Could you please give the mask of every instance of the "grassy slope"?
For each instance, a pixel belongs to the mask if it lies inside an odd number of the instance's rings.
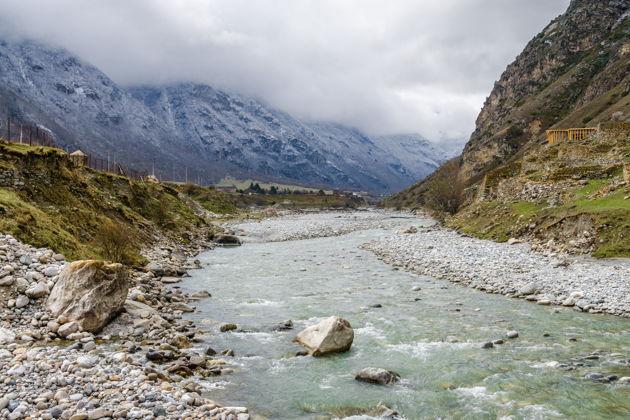
[[[157,184],[132,181],[127,178],[87,168],[77,167],[67,160],[65,152],[54,148],[36,147],[12,143],[3,143],[0,138],[0,175],[4,172],[16,173],[23,184],[0,188],[0,232],[10,234],[22,241],[37,247],[47,247],[64,254],[70,259],[97,258],[102,257],[102,226],[112,224],[123,227],[128,233],[132,251],[129,263],[138,265],[144,261],[138,254],[141,246],[154,243],[160,235],[184,242],[190,241],[192,232],[214,231],[218,229],[197,213],[180,194],[185,194],[209,211],[229,218],[249,215],[250,206],[268,207],[276,203],[285,208],[319,208],[356,206],[360,202],[355,198],[336,196],[304,195],[246,195],[226,193],[194,185]]]
[[[596,165],[597,159],[617,157],[619,163],[630,164],[630,137],[626,134],[607,141],[597,138],[579,143],[568,143],[540,150],[536,153],[525,157],[535,168],[537,163],[541,169],[517,175],[524,180],[550,185],[559,178],[572,179],[579,177],[586,185],[575,186],[564,191],[565,203],[552,207],[545,200],[515,201],[494,199],[490,201],[473,202],[447,221],[449,225],[470,234],[499,241],[505,241],[511,237],[530,237],[543,238],[551,236],[555,228],[565,221],[588,220],[587,225],[593,229],[597,239],[593,255],[597,257],[630,257],[630,198],[630,185],[622,182],[622,171],[618,164],[609,169]],[[567,166],[568,162],[576,162],[584,161],[584,166],[579,165]],[[512,176],[498,177],[497,183]],[[489,175],[501,172],[500,168]],[[563,160],[557,157],[567,155]],[[535,229],[529,228],[534,223]]]
[[[99,231],[104,224],[113,223],[125,227],[135,248],[134,262],[141,262],[137,254],[140,244],[152,241],[157,233],[185,241],[196,228],[208,226],[207,222],[195,215],[191,209],[178,198],[178,191],[166,185],[135,182],[123,177],[86,168],[77,168],[67,161],[63,152],[55,149],[9,144],[0,144],[0,169],[17,170],[25,184],[17,188],[0,188],[0,232],[11,234],[22,241],[37,247],[49,247],[73,259],[99,257],[101,253]]]

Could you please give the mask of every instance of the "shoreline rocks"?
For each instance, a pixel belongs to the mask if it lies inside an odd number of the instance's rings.
[[[112,277],[80,291],[74,286],[67,285],[69,293],[61,293],[67,264],[61,255],[45,249],[37,249],[21,243],[9,235],[0,235],[0,280],[11,278],[0,283],[0,401],[0,418],[59,418],[76,420],[94,418],[230,418],[248,420],[247,409],[240,407],[224,407],[207,398],[207,389],[194,384],[196,380],[229,372],[221,355],[199,357],[204,349],[192,347],[197,329],[191,321],[182,319],[182,313],[190,299],[184,292],[161,281],[160,275],[180,276],[200,265],[188,264],[187,259],[213,246],[203,235],[192,232],[190,244],[179,244],[165,238],[159,248],[145,250],[151,270],[126,272],[128,289],[118,287]],[[74,311],[65,312],[71,301],[80,308],[98,310],[101,295],[89,294],[92,289],[100,287],[114,294],[112,314],[121,311],[99,332],[88,332],[80,325],[80,319],[74,320]],[[151,351],[170,352],[178,357],[162,365],[147,360],[145,354]],[[52,298],[61,313],[56,317],[46,309],[48,292],[56,288],[65,299]],[[120,309],[118,296],[123,297]]]
[[[598,260],[587,257],[573,257],[570,264],[563,264],[565,257],[531,251],[528,244],[509,245],[471,237],[443,227],[433,226],[419,229],[416,234],[394,235],[364,244],[361,248],[372,251],[380,259],[396,268],[402,268],[418,274],[431,276],[489,293],[495,293],[531,301],[543,306],[550,305],[564,306],[568,310],[595,313],[603,313],[630,318],[630,283],[626,281],[630,276],[630,259]]]

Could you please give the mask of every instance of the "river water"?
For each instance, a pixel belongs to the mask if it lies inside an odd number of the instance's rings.
[[[188,291],[209,290],[214,296],[195,303],[200,312],[189,316],[209,332],[203,336],[214,350],[233,349],[237,357],[225,357],[235,372],[208,380],[209,396],[224,404],[244,406],[263,419],[326,419],[353,415],[351,407],[370,408],[381,402],[399,411],[407,419],[443,418],[466,419],[630,418],[630,385],[596,383],[582,378],[589,373],[630,377],[630,320],[610,316],[579,313],[566,308],[556,314],[552,308],[465,288],[446,281],[395,270],[357,246],[393,231],[365,230],[336,237],[269,243],[248,243],[240,247],[215,249],[198,257],[205,266],[183,282],[182,288]],[[334,314],[349,320],[355,330],[355,341],[349,353],[320,358],[288,356],[302,349],[290,341],[298,331]],[[394,386],[382,387],[354,381],[355,373],[369,365],[399,372],[403,380]],[[290,318],[296,326],[290,331],[274,331],[275,325]],[[220,324],[236,323],[243,332],[219,333]],[[491,349],[481,349],[481,343],[503,338],[506,342]],[[505,338],[507,330],[517,330],[520,336],[512,341]],[[596,352],[598,358],[582,359]],[[354,415],[356,419],[369,417]]]

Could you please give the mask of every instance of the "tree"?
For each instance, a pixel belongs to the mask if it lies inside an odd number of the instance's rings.
[[[455,158],[446,162],[440,166],[429,183],[428,189],[425,195],[427,207],[435,210],[452,214],[456,213],[463,201],[463,195],[464,185],[459,178],[460,158]]]
[[[269,193],[269,194],[274,195],[276,195],[278,193],[278,189],[277,187],[272,185],[270,188]]]

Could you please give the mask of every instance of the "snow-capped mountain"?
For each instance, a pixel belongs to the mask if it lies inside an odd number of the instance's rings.
[[[66,51],[31,41],[2,41],[0,45],[0,117],[10,115],[24,123],[44,125],[52,131],[59,145],[99,154],[114,153],[118,161],[140,170],[148,170],[155,164],[159,176],[169,179],[183,180],[185,167],[194,178],[213,183],[225,175],[271,180],[281,180],[384,192],[389,192],[403,188],[429,174],[447,154],[419,136],[392,136],[371,138],[355,129],[332,123],[306,123],[252,98],[200,84],[185,83],[168,86],[121,87],[95,67]]]

